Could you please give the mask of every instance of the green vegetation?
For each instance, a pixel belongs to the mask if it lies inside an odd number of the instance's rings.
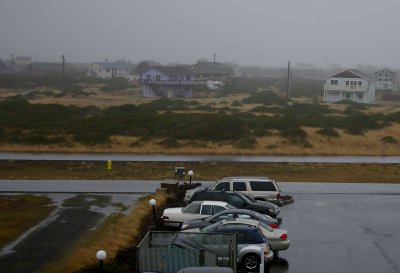
[[[367,114],[359,110],[368,106],[361,107],[356,104],[351,104],[342,112],[330,109],[325,105],[314,103],[290,103],[280,98],[273,91],[261,91],[251,95],[247,98],[243,99],[242,103],[258,103],[263,105],[248,112],[229,112],[229,108],[220,109],[209,106],[201,106],[195,101],[190,102],[180,99],[173,100],[167,99],[161,99],[138,105],[128,105],[114,106],[101,110],[93,106],[86,107],[68,106],[52,104],[31,104],[21,96],[11,97],[0,102],[0,143],[26,144],[30,145],[43,144],[55,144],[63,146],[72,146],[75,142],[87,145],[108,144],[112,135],[132,136],[149,139],[164,139],[159,143],[166,147],[177,147],[179,139],[185,141],[191,140],[208,141],[216,142],[223,141],[237,142],[242,147],[251,147],[250,142],[254,143],[254,137],[260,136],[269,130],[279,130],[282,136],[292,142],[304,144],[307,137],[305,131],[300,127],[330,128],[330,132],[324,130],[317,133],[333,136],[334,129],[344,129],[348,134],[361,135],[370,130],[377,130],[388,126],[394,122],[400,122],[400,113],[393,113],[388,115],[380,114]],[[252,112],[261,112],[269,115],[256,115]],[[190,113],[194,110],[203,112],[199,113]],[[303,139],[299,143],[298,138]]]
[[[0,195],[0,248],[4,247],[8,243],[12,242],[14,240],[29,228],[43,220],[49,215],[54,208],[53,208],[51,199],[45,196],[25,195]]]

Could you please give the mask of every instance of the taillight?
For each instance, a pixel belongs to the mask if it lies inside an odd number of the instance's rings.
[[[162,219],[167,220],[170,218],[167,216],[162,216]]]
[[[277,196],[277,200],[280,200],[280,193],[278,191]]]
[[[287,240],[288,236],[287,238],[287,234],[283,234],[279,237],[282,238],[280,239]]]
[[[271,223],[269,226],[275,229],[276,228],[278,228],[278,224],[276,223]]]

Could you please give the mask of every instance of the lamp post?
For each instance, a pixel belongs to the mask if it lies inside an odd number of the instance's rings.
[[[99,260],[100,264],[100,272],[103,272],[103,261],[106,257],[106,252],[103,250],[99,250],[96,254],[96,258]]]
[[[190,181],[189,184],[190,189],[191,187],[192,180],[193,172],[191,169],[188,173]]]
[[[155,207],[157,202],[156,201],[155,199],[150,199],[149,201],[149,205],[152,206],[153,214],[154,222],[156,231],[157,230],[158,230],[157,222],[156,217]]]

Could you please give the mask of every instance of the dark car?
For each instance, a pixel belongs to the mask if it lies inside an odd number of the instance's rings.
[[[189,203],[196,201],[204,200],[217,201],[223,201],[228,203],[239,209],[247,209],[256,211],[262,214],[265,214],[270,216],[276,218],[280,212],[280,208],[276,205],[268,202],[256,200],[240,192],[224,191],[214,191],[205,189],[201,191],[195,192],[189,201]]]
[[[211,216],[198,219],[191,220],[184,222],[181,226],[181,230],[197,228],[202,228],[222,220],[224,219],[239,218],[244,218],[256,220],[264,223],[268,225],[273,228],[279,228],[280,222],[276,219],[271,217],[251,210],[245,209],[228,209]]]

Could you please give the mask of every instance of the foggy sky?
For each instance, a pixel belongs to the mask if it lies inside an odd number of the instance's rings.
[[[18,56],[31,56],[33,60],[44,61],[58,61],[64,53],[68,62],[89,62],[120,59],[124,58],[133,62],[150,59],[164,63],[176,62],[192,64],[202,57],[212,60],[214,52],[220,62],[233,62],[243,65],[274,66],[285,66],[290,58],[292,63],[313,63],[318,66],[333,63],[348,67],[364,64],[400,68],[400,0],[181,0],[8,0],[0,0],[0,59],[10,59],[11,54]]]

